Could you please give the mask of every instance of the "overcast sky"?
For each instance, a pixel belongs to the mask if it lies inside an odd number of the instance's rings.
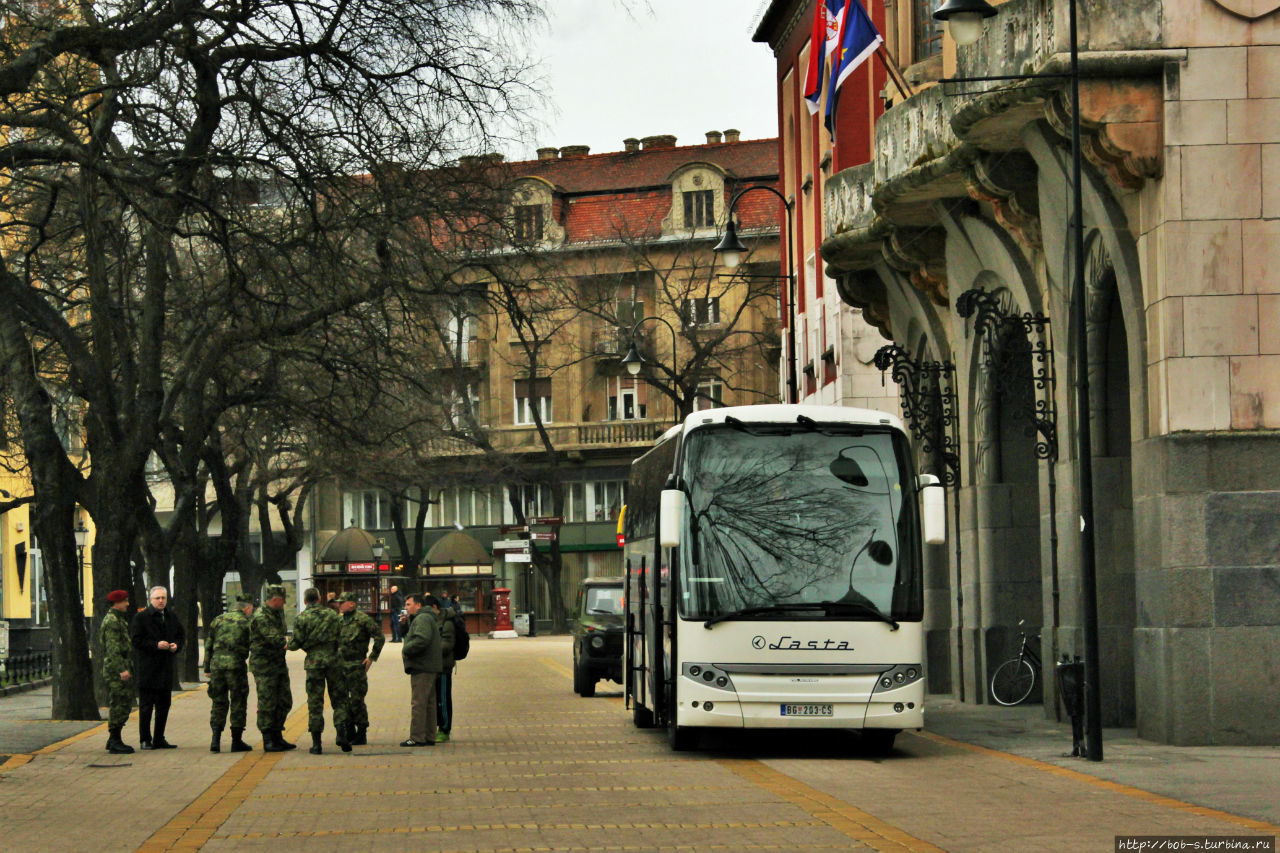
[[[534,157],[536,147],[586,144],[594,154],[623,150],[623,138],[674,133],[680,145],[704,143],[707,130],[740,129],[743,140],[777,136],[775,62],[769,46],[750,40],[767,0],[545,0],[550,21],[545,43],[532,51],[543,60],[539,68],[552,109],[536,114],[542,125],[524,150],[508,152],[512,159]]]

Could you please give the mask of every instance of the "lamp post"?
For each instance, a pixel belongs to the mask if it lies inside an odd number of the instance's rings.
[[[1074,363],[1077,411],[1076,434],[1081,530],[1081,585],[1085,656],[1084,667],[1087,759],[1101,762],[1103,755],[1100,697],[1100,677],[1093,500],[1092,452],[1090,426],[1088,327],[1085,313],[1083,216],[1082,211],[1078,29],[1077,0],[1069,0],[1069,74],[1017,75],[944,79],[943,82],[975,82],[1060,77],[1068,77],[1070,94],[1071,155],[1070,173],[1072,206],[1069,226],[1072,263],[1072,310],[1074,314],[1076,343]],[[949,32],[957,45],[971,44],[982,36],[984,19],[997,15],[997,11],[984,0],[948,0],[934,14],[933,18],[948,22]]]
[[[792,258],[793,226],[793,203],[774,187],[759,184],[746,187],[733,194],[729,204],[725,232],[720,242],[712,250],[721,256],[725,266],[733,270],[740,264],[742,256],[747,250],[739,238],[733,214],[739,200],[747,193],[756,190],[764,190],[777,196],[784,206],[786,212],[787,230],[786,236],[787,246],[788,353],[788,393],[786,402],[798,403],[798,388],[795,338],[796,334],[796,286],[795,265]]]
[[[672,359],[671,372],[674,383],[678,364],[676,351],[677,343],[677,334],[671,323],[662,317],[654,316],[645,316],[636,321],[629,332],[629,348],[621,362],[631,377],[638,377],[645,362],[636,345],[636,335],[642,323],[652,320],[660,322],[667,326],[672,336]]]
[[[77,521],[74,533],[78,558],[78,587],[82,613],[83,613],[84,587],[83,578],[84,562],[83,555],[87,540],[88,531],[82,519]]]

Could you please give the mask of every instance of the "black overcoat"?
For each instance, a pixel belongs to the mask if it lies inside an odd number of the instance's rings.
[[[136,682],[139,689],[154,690],[166,690],[172,687],[176,661],[180,653],[158,649],[157,644],[162,640],[178,644],[180,651],[183,647],[184,632],[175,612],[166,609],[163,615],[151,605],[133,617],[131,628],[131,637],[137,664]]]

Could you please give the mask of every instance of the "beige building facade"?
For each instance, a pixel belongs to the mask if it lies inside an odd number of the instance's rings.
[[[1071,163],[1067,2],[1012,0],[998,5],[977,44],[959,48],[945,36],[928,56],[929,3],[890,3],[887,39],[913,89],[908,97],[886,85],[886,109],[875,123],[870,162],[838,169],[826,183],[821,254],[841,293],[917,364],[946,365],[957,416],[944,425],[954,448],[953,545],[930,556],[940,566],[928,605],[930,688],[974,702],[988,702],[991,671],[1016,648],[1019,619],[1041,634],[1044,660],[1084,654],[1075,384],[1079,325],[1086,325],[1103,724],[1136,727],[1140,736],[1176,744],[1280,743],[1280,723],[1256,709],[1269,705],[1280,676],[1280,281],[1280,2],[1269,0],[1080,3],[1084,317],[1072,312]],[[1057,76],[993,83],[940,83],[939,78],[1029,74]],[[1055,687],[1050,677],[1042,694],[1047,714],[1055,714]]]

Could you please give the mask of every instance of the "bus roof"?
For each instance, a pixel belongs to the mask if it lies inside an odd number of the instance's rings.
[[[760,404],[745,406],[717,408],[695,412],[686,417],[683,424],[675,426],[672,431],[688,430],[694,427],[725,422],[725,418],[731,416],[743,422],[794,423],[800,415],[821,423],[830,422],[888,426],[904,431],[903,422],[896,415],[876,410],[838,406],[775,404]]]

